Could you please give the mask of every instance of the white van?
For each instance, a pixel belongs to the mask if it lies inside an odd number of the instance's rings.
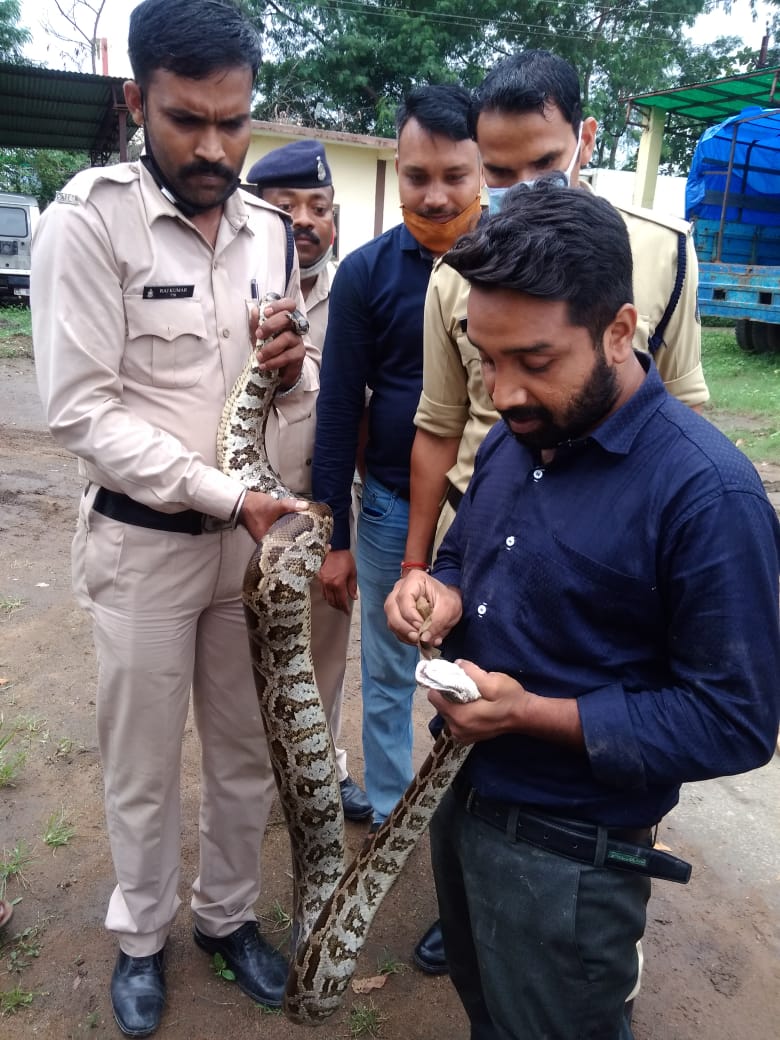
[[[37,199],[31,196],[4,193],[0,193],[0,299],[21,298],[29,300],[30,284],[31,249],[32,236],[39,214]]]

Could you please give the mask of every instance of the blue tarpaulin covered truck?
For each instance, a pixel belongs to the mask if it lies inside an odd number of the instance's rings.
[[[743,349],[755,351],[780,350],[780,110],[751,107],[704,131],[697,145],[686,187],[686,217],[692,221],[700,268],[699,304],[702,314],[735,319],[738,342]]]

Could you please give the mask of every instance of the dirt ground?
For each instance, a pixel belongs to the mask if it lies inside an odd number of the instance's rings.
[[[23,874],[8,879],[7,897],[18,901],[13,922],[0,938],[0,994],[33,993],[30,1005],[0,1017],[0,1035],[3,1039],[118,1037],[107,994],[116,948],[101,924],[113,877],[103,818],[100,769],[94,727],[95,667],[88,622],[70,594],[69,551],[79,487],[74,459],[55,445],[43,427],[30,359],[0,359],[0,736],[18,727],[12,746],[27,753],[15,786],[0,789],[0,863],[8,861],[19,844],[28,851]],[[657,881],[649,910],[644,985],[633,1016],[636,1040],[774,1040],[780,1033],[779,861],[777,852],[780,757],[748,777],[697,785],[663,826],[659,839],[694,864],[693,881],[685,887]],[[368,996],[350,992],[343,1009],[317,1031],[324,1040],[360,1035],[356,1012],[374,1008],[383,1040],[467,1040],[467,1022],[447,978],[427,978],[411,967],[411,948],[436,913],[425,838],[380,912],[358,967],[357,978],[376,976],[379,960],[393,960],[400,970]],[[197,870],[197,740],[190,726],[184,746],[182,905],[169,943],[167,1008],[158,1035],[162,1040],[213,1040],[227,1036],[298,1040],[308,1031],[255,1006],[231,984],[217,977],[207,957],[192,944],[186,891]],[[289,844],[280,814],[275,812],[262,850],[264,886],[258,911],[268,935],[284,944],[288,935],[278,908],[290,908]],[[362,776],[357,630],[350,654],[343,739],[354,775]],[[52,849],[42,838],[48,819],[62,811],[75,830],[67,844]],[[416,715],[418,758],[427,750],[427,703],[421,696]],[[779,507],[780,466],[758,467]],[[366,828],[348,824],[350,842],[356,849]]]

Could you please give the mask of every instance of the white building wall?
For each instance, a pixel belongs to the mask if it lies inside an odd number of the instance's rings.
[[[618,205],[633,206],[635,175],[632,171],[620,171],[605,169],[584,170],[583,173],[597,194],[608,199],[612,203]],[[657,179],[653,210],[681,218],[685,218],[685,191],[686,177],[659,175]]]

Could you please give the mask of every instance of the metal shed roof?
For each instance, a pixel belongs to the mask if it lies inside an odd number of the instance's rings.
[[[138,129],[132,121],[125,105],[122,89],[124,80],[120,78],[47,69],[15,64],[0,63],[0,147],[47,148],[89,152],[92,165],[104,164],[114,152],[125,158],[126,143]]]
[[[674,113],[695,121],[711,124],[717,123],[740,112],[746,107],[753,105],[763,108],[780,107],[780,65],[720,79],[651,93],[633,95],[623,99],[632,104],[645,108],[654,108]]]

